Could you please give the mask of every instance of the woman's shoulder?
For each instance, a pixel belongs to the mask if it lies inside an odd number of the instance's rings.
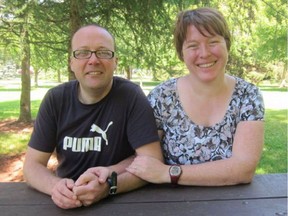
[[[166,94],[168,92],[174,91],[176,90],[176,86],[177,80],[179,78],[172,78],[168,80],[161,83],[154,88],[151,92],[151,94],[153,94],[158,93],[156,94],[162,93]]]
[[[250,89],[259,89],[256,85],[243,79],[239,77],[234,77],[236,81],[236,87],[238,87],[240,89],[247,89],[245,90]]]
[[[242,94],[256,93],[260,92],[260,89],[254,84],[247,81],[243,79],[238,77],[234,77],[236,81],[235,89],[237,93]]]

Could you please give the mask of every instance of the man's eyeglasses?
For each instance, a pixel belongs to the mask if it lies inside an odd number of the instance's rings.
[[[77,59],[89,59],[91,57],[94,52],[96,56],[96,57],[100,59],[110,59],[114,57],[114,52],[109,50],[99,50],[95,51],[87,50],[76,50],[74,51],[73,52],[73,56]]]

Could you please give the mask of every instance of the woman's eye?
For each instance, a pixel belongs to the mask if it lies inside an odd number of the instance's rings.
[[[212,45],[214,45],[220,42],[217,41],[211,41],[210,44]]]
[[[198,46],[196,44],[192,44],[187,46],[189,47],[187,48],[196,49]]]

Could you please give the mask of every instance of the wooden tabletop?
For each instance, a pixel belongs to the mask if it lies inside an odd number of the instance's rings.
[[[251,184],[233,186],[217,187],[192,187],[164,185],[147,185],[146,187],[124,194],[113,196],[89,207],[83,207],[75,209],[65,210],[59,208],[54,204],[49,196],[38,192],[30,188],[24,183],[0,183],[0,215],[3,216],[37,216],[50,216],[67,215],[88,216],[92,215],[99,216],[157,216],[190,216],[195,215],[212,216],[226,216],[224,215],[243,216],[249,215],[258,216],[287,216],[287,173],[282,174],[278,174],[256,175]]]

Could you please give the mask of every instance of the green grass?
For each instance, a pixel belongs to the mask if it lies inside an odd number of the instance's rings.
[[[11,101],[8,101],[0,102],[0,121],[7,119],[16,119],[19,117],[20,109],[20,104],[19,100],[15,100]],[[33,100],[35,101],[31,101],[31,112],[32,118],[35,118],[37,114],[41,101],[42,100]],[[0,152],[1,154],[1,149]]]
[[[287,109],[266,109],[265,128],[265,142],[262,157],[256,171],[257,174],[270,173],[287,173],[287,127],[288,123],[287,116]],[[0,155],[11,155],[20,153],[25,151],[31,133],[5,133],[0,130]],[[15,100],[5,101],[5,97],[11,100],[9,94],[20,94],[20,90],[19,86],[7,87],[0,86],[0,121],[11,119],[17,120],[19,116],[19,100]],[[277,92],[283,92],[287,91],[287,88],[279,88],[276,86],[260,86],[262,91]],[[32,117],[35,118],[40,104],[41,100],[31,100],[31,107]],[[149,91],[160,82],[143,81],[143,89]],[[140,80],[133,80],[139,84]],[[37,91],[37,89],[33,89],[32,93]],[[53,86],[45,86],[47,89]]]
[[[21,153],[25,151],[30,137],[30,133],[28,132],[24,132],[20,131],[17,133],[12,133],[2,132],[0,129],[0,155],[13,155]],[[0,102],[0,121],[6,120],[10,120],[11,119],[16,121],[19,115],[19,101],[9,101],[7,102]],[[36,117],[41,100],[34,100],[36,101],[31,101],[31,110],[32,118]]]
[[[278,92],[287,92],[287,87],[285,88],[279,88],[279,86],[264,85],[261,85],[260,88],[262,91]]]
[[[256,171],[256,173],[260,174],[265,173],[283,173],[287,172],[287,126],[288,122],[287,117],[287,110],[276,110],[266,109],[265,128],[265,142],[263,150],[262,157]]]
[[[9,133],[4,133],[0,132],[0,149],[1,147],[0,155],[15,155],[24,152],[27,148],[27,144],[29,140],[30,136],[30,133],[19,133],[15,134]]]

